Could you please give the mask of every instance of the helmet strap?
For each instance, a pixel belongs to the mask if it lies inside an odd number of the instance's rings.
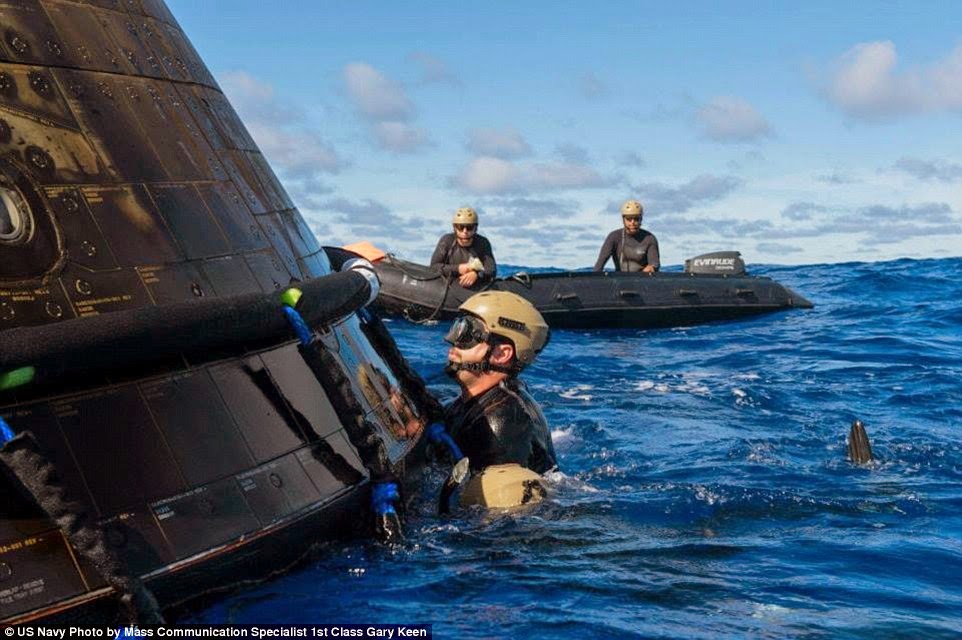
[[[447,364],[445,369],[450,375],[459,371],[468,371],[481,374],[488,371],[492,371],[506,374],[510,376],[518,375],[520,369],[517,364],[507,365],[499,365],[490,363],[489,361],[495,347],[495,343],[489,343],[482,361],[473,363],[466,363],[460,362]]]

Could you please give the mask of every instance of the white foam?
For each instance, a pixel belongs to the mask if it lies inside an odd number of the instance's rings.
[[[579,439],[574,434],[574,426],[568,426],[570,427],[555,430],[551,432],[551,436],[553,444],[567,444]]]

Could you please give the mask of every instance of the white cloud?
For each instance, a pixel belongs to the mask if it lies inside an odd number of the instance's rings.
[[[572,164],[587,164],[589,161],[589,153],[587,149],[578,145],[571,143],[566,143],[555,146],[555,152],[566,162]]]
[[[410,153],[429,143],[429,136],[424,129],[407,124],[414,116],[414,108],[401,85],[383,74],[369,64],[357,62],[346,65],[343,72],[347,93],[358,112],[368,123],[373,137],[380,147],[398,153]]]
[[[424,84],[444,84],[461,85],[460,79],[452,73],[443,60],[425,52],[413,52],[407,57],[412,61],[420,68],[421,74],[420,82]]]
[[[428,142],[427,133],[422,129],[414,127],[402,122],[380,122],[373,125],[373,130],[376,138],[383,148],[400,153],[408,153],[414,151]]]
[[[821,89],[829,102],[851,117],[868,120],[882,120],[904,115],[933,112],[962,110],[962,45],[955,48],[945,58],[925,67],[919,67],[900,72],[896,68],[898,61],[895,45],[890,41],[876,41],[856,44],[836,60],[830,77]]]
[[[348,164],[323,138],[318,130],[311,126],[301,110],[276,98],[273,87],[244,72],[233,72],[220,77],[225,92],[263,154],[277,171],[286,188],[298,203],[307,204],[318,194],[330,192],[330,188],[323,184],[322,174],[337,174]]]
[[[733,96],[717,96],[699,108],[696,113],[696,120],[704,138],[719,142],[746,142],[756,140],[771,135],[771,128],[766,119],[750,104],[744,99]]]
[[[388,120],[396,121],[409,119],[413,116],[414,108],[401,85],[384,75],[369,64],[357,62],[346,65],[343,71],[344,81],[348,94],[354,105],[363,116],[375,121]]]
[[[506,193],[520,190],[520,173],[515,165],[508,161],[493,157],[482,156],[471,160],[454,180],[454,184],[469,192],[476,193]]]
[[[491,129],[475,129],[469,132],[469,140],[466,146],[473,153],[478,156],[485,156],[506,159],[516,158],[530,155],[531,148],[520,133],[516,130],[508,128],[503,130]]]
[[[946,183],[950,183],[962,179],[962,165],[941,160],[926,160],[908,157],[902,157],[895,163],[894,168],[909,174],[920,180],[936,180]]]
[[[608,186],[612,182],[605,179],[588,165],[571,163],[549,164],[551,163],[516,164],[502,159],[484,156],[472,159],[459,174],[451,180],[452,185],[470,193],[481,194],[493,194],[522,193],[547,189],[576,189]]]
[[[709,174],[703,174],[675,187],[661,182],[644,183],[634,187],[646,209],[659,212],[684,212],[696,206],[707,204],[721,200],[742,185],[742,181],[732,176],[716,176]]]
[[[343,162],[334,149],[323,141],[317,132],[310,130],[290,131],[259,121],[251,120],[248,125],[251,135],[266,156],[291,175],[301,177],[321,171],[329,173],[338,173],[343,166]]]

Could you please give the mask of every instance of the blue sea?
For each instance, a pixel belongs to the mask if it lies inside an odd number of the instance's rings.
[[[959,638],[962,629],[962,258],[784,267],[758,265],[751,270],[788,285],[817,304],[813,310],[784,312],[731,323],[648,331],[556,331],[547,350],[524,376],[549,420],[562,471],[550,477],[551,499],[527,512],[508,515],[461,514],[441,520],[434,515],[437,489],[446,471],[428,470],[407,522],[408,541],[394,549],[363,541],[330,543],[306,565],[275,580],[234,594],[192,617],[192,622],[433,623],[436,637],[553,639],[614,638]],[[388,324],[406,355],[440,395],[452,399],[457,389],[437,375],[445,356],[444,326],[419,326],[397,321]],[[864,421],[878,460],[862,468],[846,461],[846,435],[854,418]]]

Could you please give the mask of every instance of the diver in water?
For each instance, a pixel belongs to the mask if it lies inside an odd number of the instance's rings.
[[[470,470],[474,476],[462,494],[462,502],[487,506],[511,506],[539,499],[546,493],[537,476],[557,467],[556,458],[546,420],[539,407],[518,378],[518,374],[533,361],[548,341],[549,329],[541,314],[526,300],[510,292],[483,292],[470,297],[460,308],[462,315],[455,320],[445,339],[451,344],[446,372],[456,379],[461,388],[461,396],[445,409],[445,427],[470,463]]]
[[[596,273],[602,271],[606,262],[611,258],[616,271],[653,273],[660,269],[660,259],[657,239],[652,233],[641,229],[643,210],[641,203],[635,200],[628,200],[621,207],[623,228],[612,231],[605,240],[593,269]]]
[[[497,268],[490,243],[485,237],[477,234],[478,216],[474,209],[467,207],[457,209],[453,218],[453,232],[442,236],[439,240],[431,259],[430,266],[450,279],[457,277],[460,285],[466,288],[477,288],[490,282],[496,275]]]

